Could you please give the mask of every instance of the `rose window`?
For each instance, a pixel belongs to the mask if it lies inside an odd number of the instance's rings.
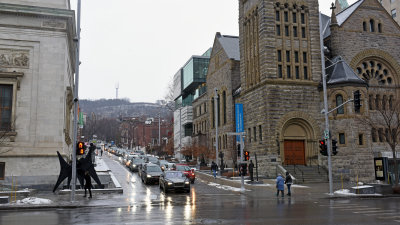
[[[356,70],[357,73],[360,77],[371,85],[391,85],[394,83],[393,76],[390,71],[391,71],[384,63],[374,60],[363,60],[358,66]]]

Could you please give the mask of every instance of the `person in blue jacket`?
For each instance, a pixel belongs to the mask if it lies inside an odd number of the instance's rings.
[[[279,192],[281,192],[281,196],[284,197],[284,181],[285,181],[283,177],[282,178],[281,174],[278,174],[277,178],[276,179],[276,184],[277,192],[276,196],[279,196]]]

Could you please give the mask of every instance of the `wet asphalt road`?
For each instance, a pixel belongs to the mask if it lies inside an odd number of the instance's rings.
[[[21,224],[25,225],[30,224],[44,225],[49,224],[400,224],[400,198],[373,199],[344,199],[334,200],[296,196],[282,198],[274,196],[274,192],[256,193],[249,192],[243,195],[236,192],[219,189],[199,180],[192,186],[190,194],[182,193],[170,193],[166,195],[160,191],[158,185],[144,185],[136,174],[130,172],[117,161],[115,157],[105,158],[106,162],[124,188],[124,194],[117,194],[95,195],[92,200],[87,200],[88,205],[99,205],[95,207],[71,209],[57,209],[17,211],[0,211],[0,224],[8,225]]]

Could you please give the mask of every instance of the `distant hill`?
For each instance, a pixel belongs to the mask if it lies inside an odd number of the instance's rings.
[[[108,118],[129,117],[139,117],[143,116],[148,117],[158,117],[160,110],[161,106],[160,104],[152,103],[141,102],[133,103],[126,99],[110,99],[88,100],[83,100],[85,99],[79,101],[79,104],[81,111],[89,115],[93,112],[99,118],[103,117]],[[172,112],[165,107],[162,107],[161,112],[161,118],[172,118]]]

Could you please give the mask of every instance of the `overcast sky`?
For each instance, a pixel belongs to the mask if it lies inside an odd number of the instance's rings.
[[[174,75],[192,55],[200,55],[212,46],[216,31],[226,35],[238,35],[238,0],[95,0],[82,0],[81,33],[81,58],[79,95],[81,99],[97,99],[104,98],[108,99],[116,97],[116,86],[119,85],[118,98],[128,98],[132,102],[154,102],[165,97],[168,84],[172,81]],[[330,5],[333,0],[319,0],[321,11],[330,16]],[[76,9],[77,0],[71,0],[72,8]],[[348,0],[350,5],[356,0]]]

